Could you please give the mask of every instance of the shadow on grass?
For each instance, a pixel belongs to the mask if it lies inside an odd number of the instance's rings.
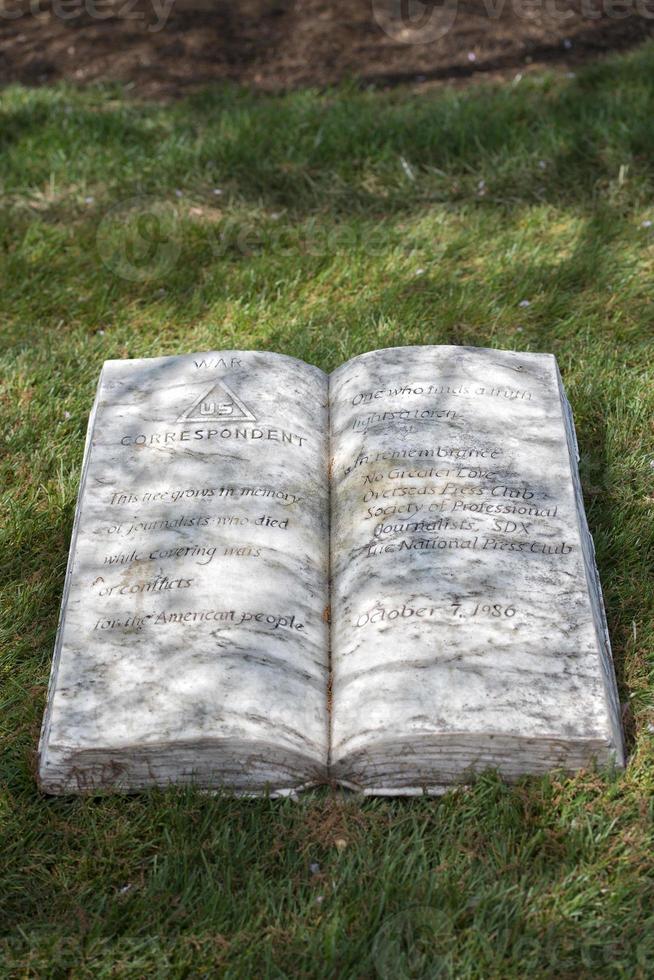
[[[121,90],[94,88],[81,92],[61,87],[32,91],[10,89],[4,94],[0,146],[7,154],[4,185],[8,191],[49,177],[57,155],[66,162],[69,181],[89,171],[113,193],[124,192],[128,176],[136,191],[161,194],[186,185],[221,179],[243,199],[288,209],[296,215],[319,208],[322,213],[385,213],[418,209],[431,199],[457,201],[465,192],[467,176],[493,170],[493,187],[509,207],[538,200],[553,204],[594,205],[599,189],[616,178],[619,165],[631,162],[650,184],[654,131],[650,123],[654,101],[654,45],[648,45],[632,54],[588,66],[572,81],[538,76],[520,83],[425,95],[396,92],[360,92],[353,87],[272,97],[229,86],[212,88],[167,108],[109,98]],[[412,187],[401,157],[421,179]],[[25,143],[32,143],[29,162],[21,154]],[[539,159],[547,160],[546,173],[538,170]]]
[[[20,795],[8,823],[5,856],[9,888],[2,890],[4,948],[15,961],[48,956],[56,966],[71,953],[73,963],[90,965],[123,956],[144,971],[151,955],[235,965],[246,961],[253,976],[268,958],[276,967],[269,975],[374,976],[373,960],[392,916],[427,907],[445,915],[442,930],[429,936],[434,953],[460,966],[448,975],[462,976],[470,959],[480,975],[522,976],[518,967],[589,968],[634,956],[636,944],[647,944],[636,917],[625,915],[625,908],[636,908],[649,891],[645,874],[625,867],[620,836],[634,816],[635,804],[615,796],[615,784],[586,773],[573,780],[550,778],[509,788],[489,773],[468,790],[437,801],[362,801],[315,791],[298,802],[214,799],[183,789],[121,799],[35,801]],[[605,809],[606,824],[587,825],[589,806]],[[20,843],[30,848],[31,872],[26,868]],[[566,915],[561,901],[575,902],[576,916]],[[32,827],[27,841],[21,838],[26,820]],[[603,914],[590,914],[602,902]],[[610,944],[604,931],[611,924]]]

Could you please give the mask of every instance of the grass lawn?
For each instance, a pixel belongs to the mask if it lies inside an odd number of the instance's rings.
[[[357,978],[650,977],[654,975],[654,651],[652,558],[654,539],[654,45],[569,76],[532,76],[512,84],[433,92],[336,90],[274,97],[221,87],[172,105],[145,104],[119,89],[11,88],[0,97],[0,276],[2,459],[0,738],[0,977],[258,977]],[[469,789],[436,801],[365,801],[320,791],[292,801],[233,801],[172,790],[122,799],[46,799],[35,788],[35,751],[44,703],[88,415],[102,360],[235,347],[282,351],[329,369],[361,351],[393,345],[455,343],[556,353],[575,413],[586,502],[604,588],[630,752],[628,771],[526,780],[510,789],[490,773]]]

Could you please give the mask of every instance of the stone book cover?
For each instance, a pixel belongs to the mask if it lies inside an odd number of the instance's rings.
[[[353,358],[330,374],[294,358],[270,352],[228,351],[105,362],[90,418],[39,754],[39,784],[51,794],[125,792],[175,783],[240,794],[283,794],[326,783],[377,795],[437,794],[491,767],[506,777],[625,763],[620,710],[599,578],[583,505],[573,420],[553,355],[453,346],[414,346],[373,351]]]

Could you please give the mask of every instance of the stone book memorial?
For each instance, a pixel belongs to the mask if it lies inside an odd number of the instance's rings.
[[[39,755],[39,785],[47,793],[134,791],[153,785],[188,783],[235,793],[285,793],[327,782],[371,794],[437,793],[491,767],[510,780],[522,774],[624,764],[620,712],[600,585],[583,507],[573,422],[554,356],[452,346],[386,348],[357,356],[329,375],[294,358],[267,352],[227,351],[104,363],[91,415]]]

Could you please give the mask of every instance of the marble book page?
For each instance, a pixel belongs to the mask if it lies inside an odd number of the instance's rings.
[[[325,779],[328,750],[327,690],[329,669],[328,604],[328,378],[322,371],[289,357],[271,353],[223,352],[107,362],[103,368],[89,430],[39,758],[40,787],[51,793],[133,790],[155,784],[188,782],[235,791],[290,791]]]
[[[336,370],[330,378],[331,444],[332,704],[331,775],[341,783],[371,793],[437,792],[490,765],[509,778],[559,767],[570,771],[593,762],[624,764],[619,707],[600,589],[584,513],[575,455],[574,430],[554,356],[446,346],[393,348],[361,355]]]

